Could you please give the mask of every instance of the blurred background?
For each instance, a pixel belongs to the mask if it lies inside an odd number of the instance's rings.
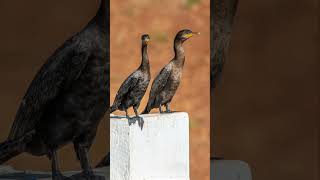
[[[1,24],[0,33],[0,87],[0,141],[4,141],[8,135],[12,123],[21,100],[35,74],[51,54],[70,37],[75,33],[81,30],[96,13],[99,5],[99,0],[87,0],[47,1],[38,0],[26,1],[18,1],[2,0],[0,3],[0,20]],[[19,169],[51,170],[51,162],[45,157],[35,157],[27,154],[23,154],[11,160],[7,164]],[[91,157],[95,165],[105,154],[108,150],[109,143],[106,143],[106,135],[109,135],[109,128],[106,128],[107,121],[103,120],[100,126],[97,137],[91,151]],[[61,161],[61,165],[64,170],[71,170],[80,168],[79,164],[76,159],[72,144],[60,150],[59,153]]]
[[[111,40],[110,44],[111,68],[110,103],[113,103],[117,91],[122,83],[141,63],[141,35],[147,33],[150,35],[151,39],[148,50],[151,67],[151,82],[156,75],[173,57],[173,40],[176,34],[179,30],[187,28],[192,30],[201,32],[201,35],[193,37],[184,43],[186,59],[181,84],[171,104],[173,110],[189,112],[190,118],[190,139],[191,179],[198,180],[209,179],[209,168],[210,118],[210,109],[209,105],[210,101],[210,10],[210,4],[209,0],[181,0],[177,1],[165,0],[128,0],[126,1],[111,1]],[[150,87],[151,83],[140,105],[139,112],[143,110],[146,104],[149,94]],[[113,114],[118,114],[125,115],[124,112],[117,111]],[[130,115],[134,115],[132,109],[129,110]]]
[[[295,0],[268,0],[260,1],[250,0],[244,1],[240,0],[233,28],[230,53],[225,66],[221,82],[217,87],[214,98],[215,102],[215,120],[212,124],[213,129],[211,143],[213,147],[210,156],[221,156],[227,159],[235,159],[245,161],[251,166],[254,180],[282,180],[286,179],[295,180],[307,179],[312,180],[319,180],[319,144],[320,140],[319,129],[320,125],[319,116],[319,94],[320,90],[319,77],[320,73],[319,68],[320,64],[317,43],[319,39],[319,27],[317,23],[317,6],[316,1],[310,0],[303,1]]]

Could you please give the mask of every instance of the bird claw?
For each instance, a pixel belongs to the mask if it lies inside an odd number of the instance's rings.
[[[142,117],[138,117],[139,119],[138,120],[138,124],[142,131],[143,128],[144,122],[144,121]]]
[[[136,121],[135,118],[128,118],[127,117],[129,126],[131,126],[133,123],[134,125]]]
[[[138,124],[142,131],[144,123],[144,121],[142,117],[138,116],[130,118],[128,118],[128,122],[130,127],[131,125],[136,123],[137,120],[138,122]]]

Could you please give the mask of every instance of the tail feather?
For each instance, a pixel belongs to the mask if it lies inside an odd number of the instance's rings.
[[[114,105],[113,104],[110,108],[110,113],[111,113],[117,110],[117,107]]]
[[[0,143],[0,165],[4,163],[14,157],[24,152],[26,148],[26,144],[32,140],[32,137],[34,133],[34,131],[33,131],[26,134],[22,137],[18,139],[14,140],[8,140],[2,143]]]

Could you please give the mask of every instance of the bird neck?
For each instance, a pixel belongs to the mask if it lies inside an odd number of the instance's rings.
[[[182,41],[177,39],[175,39],[174,44],[174,51],[175,55],[174,60],[177,65],[179,65],[183,66],[184,64],[185,57],[184,52],[184,50],[182,46]]]
[[[145,44],[143,44],[141,50],[142,55],[142,59],[140,67],[143,71],[148,71],[150,68],[148,54],[147,49],[147,45]]]
[[[106,31],[107,17],[107,16],[109,13],[109,6],[107,6],[106,0],[100,0],[100,6],[98,11],[95,17],[94,18],[95,22],[96,21],[98,26],[104,31]],[[109,0],[108,1],[109,3]]]

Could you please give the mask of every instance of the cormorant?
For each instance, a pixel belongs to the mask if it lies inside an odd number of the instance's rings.
[[[211,35],[211,92],[216,86],[217,82],[221,76],[222,70],[226,60],[227,52],[228,52],[231,39],[231,35],[232,27],[238,3],[238,0],[216,0],[211,3],[211,8],[213,13],[213,17],[211,19],[211,29],[210,27]]]
[[[210,79],[211,95],[211,99],[210,103],[211,107],[215,107],[214,100],[215,96],[214,95],[214,91],[216,87],[218,81],[221,76],[225,62],[226,61],[229,48],[231,40],[231,36],[232,28],[237,9],[238,4],[238,0],[211,0],[211,10],[213,15],[211,18],[210,39],[211,37],[211,75]],[[211,122],[211,129],[214,129],[215,123],[216,122],[215,118],[215,108],[211,108],[210,114]],[[212,160],[219,160],[224,158],[218,157],[212,157],[211,161]],[[213,133],[211,133],[211,140],[215,139]],[[214,130],[210,132],[215,132]]]
[[[6,141],[0,144],[0,165],[12,158],[24,152],[37,156],[47,155],[52,162],[52,180],[62,180],[64,178],[59,169],[57,150],[63,146],[71,142],[73,142],[77,157],[80,161],[83,172],[73,177],[76,179],[97,179],[102,178],[94,175],[89,161],[88,152],[96,135],[97,128],[100,121],[109,107],[109,58],[106,46],[107,46],[109,31],[107,28],[107,14],[109,10],[105,0],[101,0],[99,10],[93,19],[88,23],[84,29],[69,39],[59,48],[54,53],[41,68],[34,78],[25,95],[18,110],[9,135]]]
[[[137,110],[149,84],[151,76],[150,73],[150,67],[148,55],[147,50],[148,43],[150,39],[149,35],[144,35],[141,37],[142,43],[142,59],[141,64],[138,69],[131,74],[122,84],[117,93],[113,104],[110,108],[110,113],[111,113],[117,110],[125,111],[127,117],[129,122],[129,125],[135,122],[136,118],[138,121],[138,123],[141,129],[143,128],[144,121],[138,114],[138,110]],[[130,118],[127,111],[128,107],[133,107],[135,114],[135,118]]]
[[[170,104],[173,97],[180,83],[183,68],[185,60],[184,50],[182,46],[184,42],[195,34],[200,34],[187,29],[178,32],[174,40],[174,49],[175,55],[173,59],[162,69],[153,82],[152,85],[147,105],[142,113],[145,114],[149,113],[153,108],[159,108],[160,113],[162,113],[161,105],[166,105],[166,112],[171,112],[170,108]]]

